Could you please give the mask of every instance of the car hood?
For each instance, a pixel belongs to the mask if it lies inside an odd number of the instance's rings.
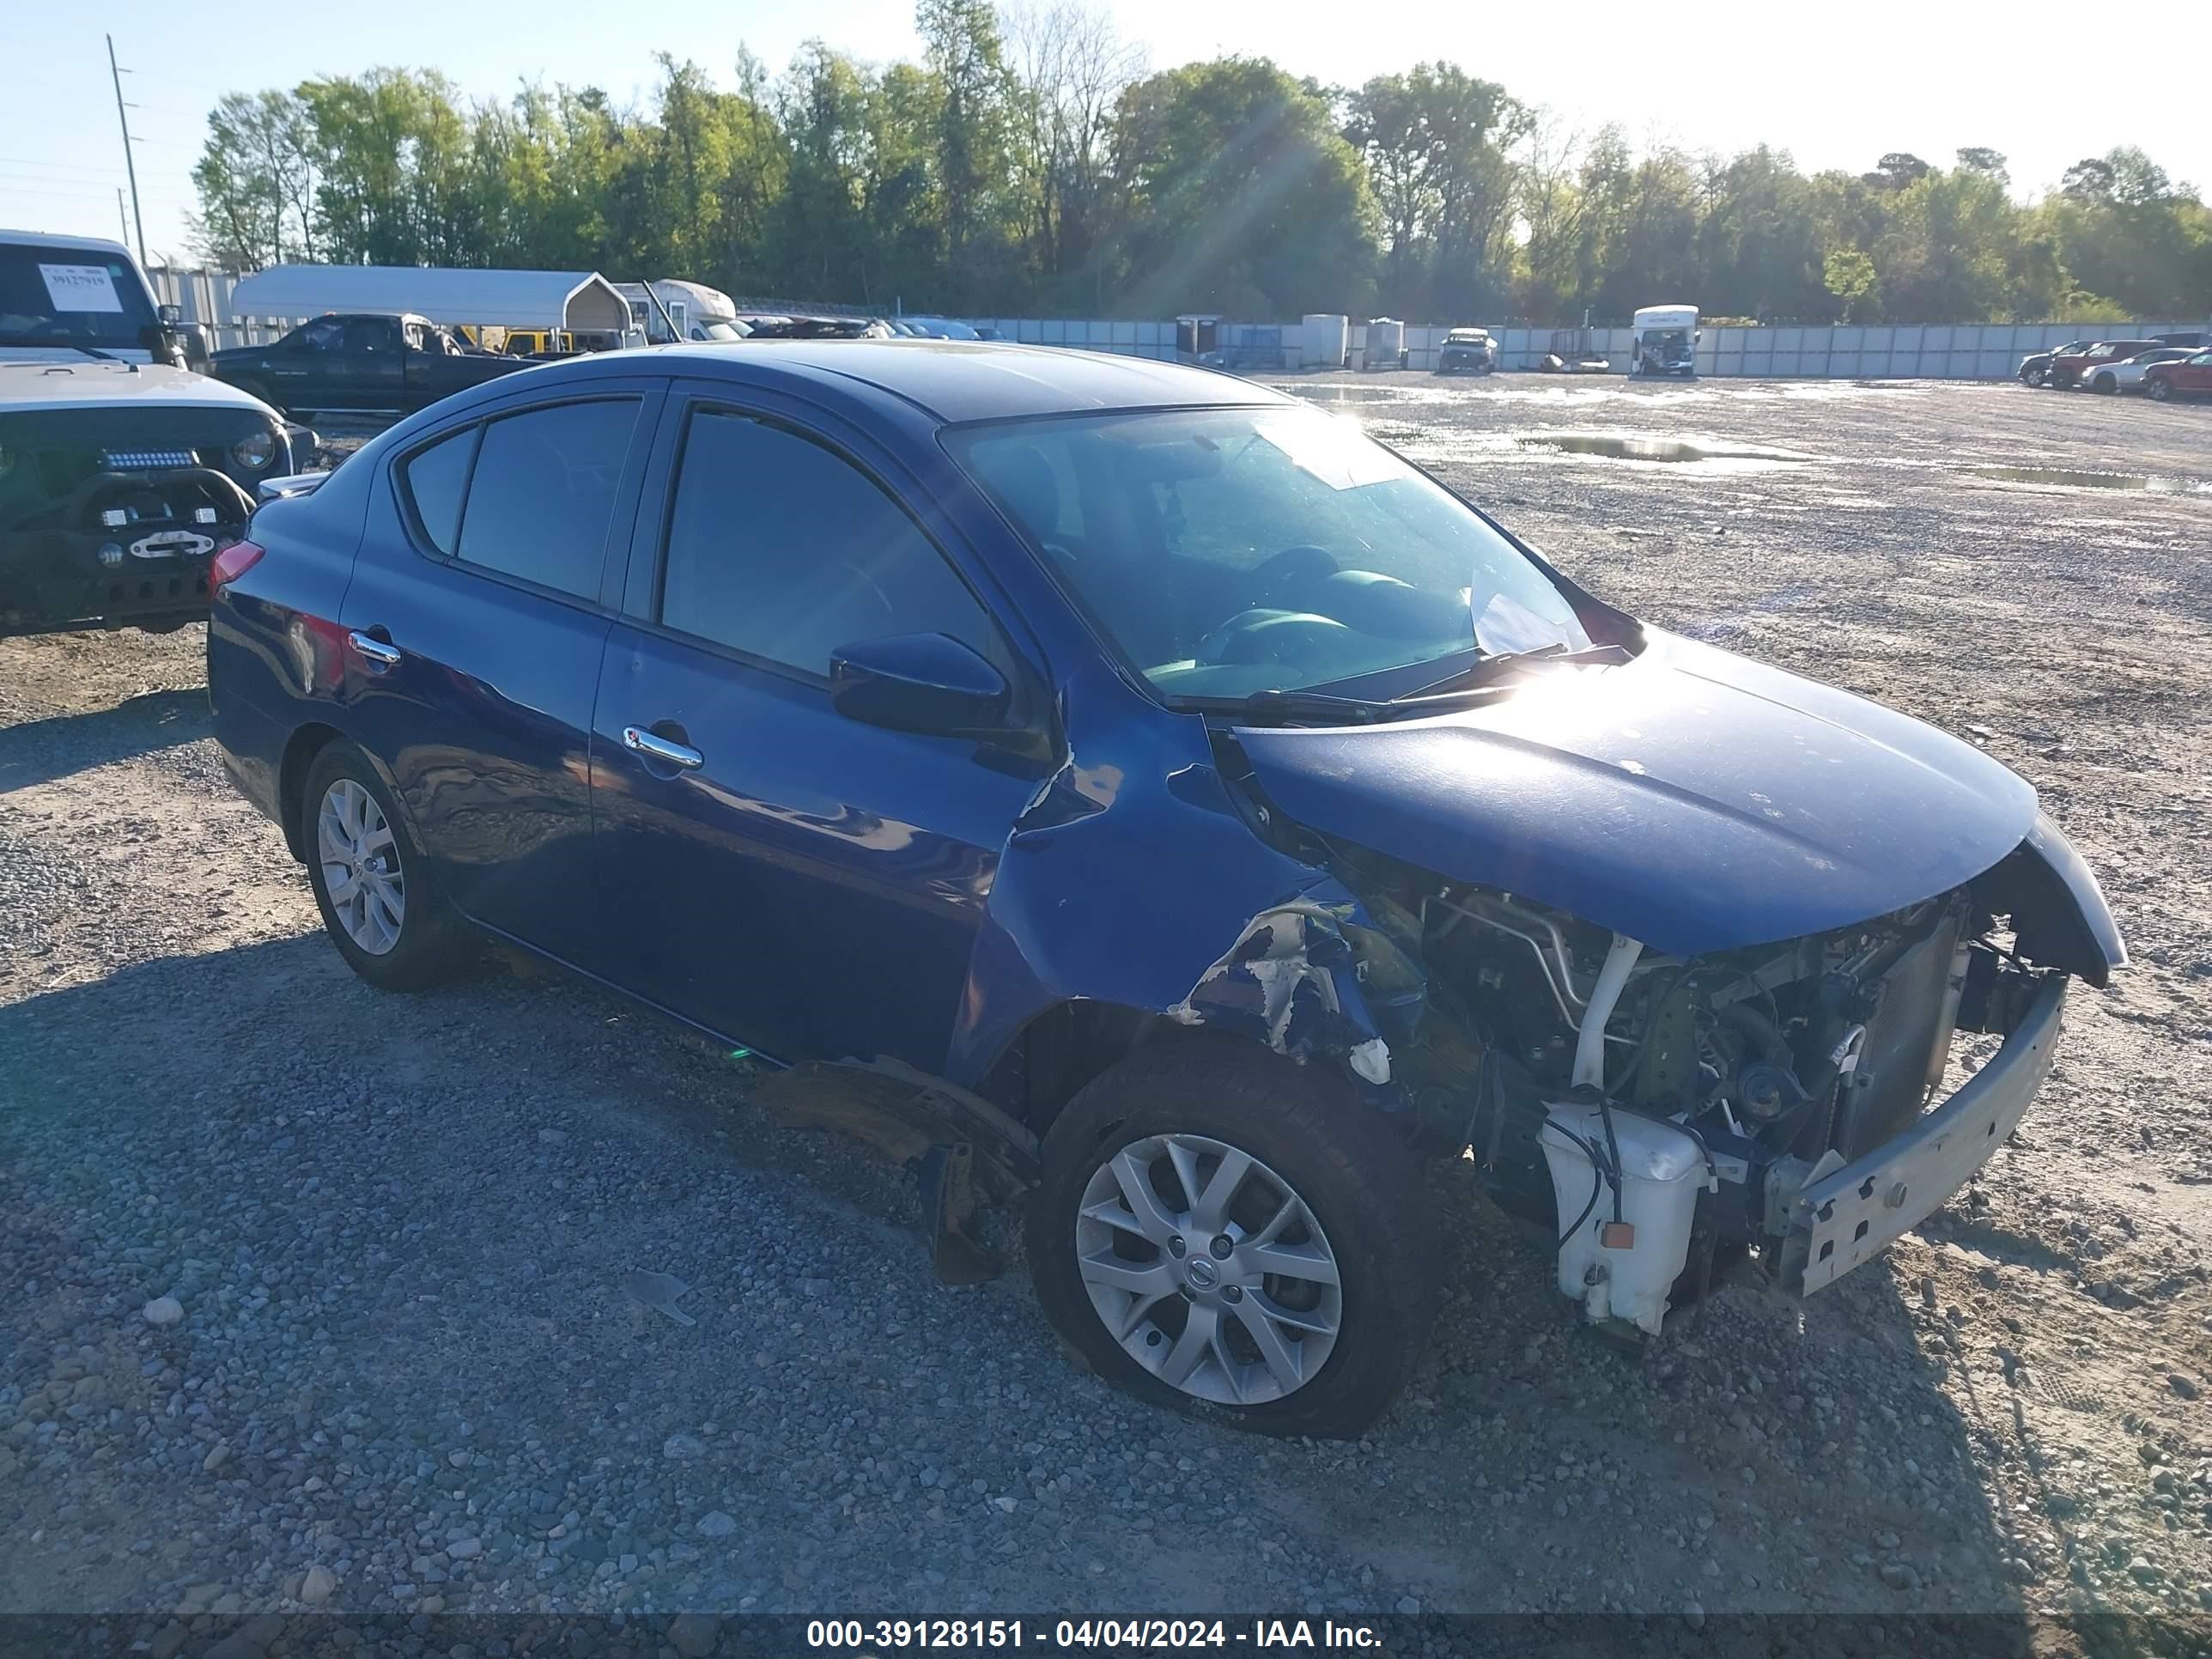
[[[244,392],[205,376],[167,366],[105,361],[72,353],[50,361],[0,362],[0,412],[9,413],[94,407],[253,409],[273,416],[273,411]]]
[[[1974,747],[1862,698],[1653,629],[1646,649],[1627,665],[1536,670],[1502,702],[1436,718],[1358,728],[1240,727],[1236,733],[1269,799],[1299,823],[1457,880],[1520,894],[1672,954],[1691,955],[1790,939],[1870,919],[1948,890],[1991,867],[2027,838],[2037,817],[2033,788]]]

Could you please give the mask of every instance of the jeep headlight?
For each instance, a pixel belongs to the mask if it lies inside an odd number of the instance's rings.
[[[274,432],[264,428],[241,439],[232,446],[230,452],[233,460],[242,469],[250,471],[259,471],[266,469],[274,460],[277,450]]]

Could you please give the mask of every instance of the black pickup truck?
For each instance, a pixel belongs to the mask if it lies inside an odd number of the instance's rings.
[[[529,360],[474,350],[447,330],[416,314],[330,314],[313,319],[270,345],[226,349],[212,354],[210,374],[281,410],[294,413],[404,415],[468,387],[531,366]]]

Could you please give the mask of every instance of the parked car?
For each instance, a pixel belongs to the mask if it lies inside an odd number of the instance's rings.
[[[125,626],[165,633],[205,615],[210,556],[243,534],[259,481],[291,471],[313,447],[313,434],[288,426],[272,408],[239,390],[183,369],[174,307],[158,307],[135,258],[115,242],[0,230],[0,635]]]
[[[508,351],[496,354],[475,350],[447,330],[415,313],[330,313],[307,322],[270,345],[228,348],[213,354],[212,374],[262,400],[291,412],[398,415],[414,411],[453,393],[530,366],[511,349],[525,336],[508,333]]]
[[[2115,362],[2089,362],[2085,368],[2082,382],[2094,392],[2107,395],[2141,390],[2143,378],[2148,368],[2158,362],[2179,361],[2191,356],[2191,349],[2185,346],[2166,346],[2141,352],[2131,357]]]
[[[1497,366],[1495,343],[1486,328],[1466,326],[1449,329],[1440,349],[1435,372],[1438,374],[1468,373],[1486,375],[1494,372]]]
[[[881,339],[896,337],[897,332],[888,321],[853,315],[786,315],[748,314],[738,319],[750,328],[750,338],[763,340]],[[918,327],[914,328],[915,336],[924,337]]]
[[[2067,343],[2053,349],[2029,355],[2022,359],[2016,377],[2031,387],[2042,388],[2049,386],[2051,364],[2061,356],[2078,356],[2096,343],[2087,338]]]
[[[915,334],[921,337],[969,341],[974,341],[982,337],[975,329],[959,320],[934,316],[908,315],[902,319]]]
[[[1091,1367],[1143,1395],[1279,1433],[1353,1434],[1389,1402],[1416,1361],[1443,1285],[1419,1156],[1465,1152],[1504,1204],[1558,1238],[1558,1287],[1609,1331],[1653,1331],[1720,1257],[1746,1251],[1784,1293],[1813,1295],[1927,1217],[2004,1145],[2050,1068],[2069,980],[2104,986],[2125,954],[2094,879],[2022,781],[1978,749],[1869,702],[1643,623],[1577,586],[1478,510],[1357,429],[1279,392],[1181,366],[1063,349],[896,341],[692,348],[571,362],[459,395],[381,434],[313,493],[267,504],[221,565],[208,653],[212,724],[231,775],[302,860],[334,948],[373,986],[428,987],[465,962],[471,932],[536,952],[691,1028],[789,1065],[754,1097],[793,1119],[865,1127],[921,1172],[939,1273],[966,1279],[996,1265],[972,1222],[979,1201],[1024,1206],[1027,1260],[1045,1312]],[[1961,1090],[1923,1111],[1964,1032],[2002,1038]]]
[[[2159,363],[2145,370],[2142,389],[2148,397],[2162,402],[2181,398],[2212,395],[2212,349],[2195,353],[2181,360]]]
[[[2100,367],[2124,362],[2142,352],[2160,348],[2161,342],[2148,338],[2107,340],[2097,342],[2077,352],[2063,352],[2055,356],[2048,373],[2047,384],[2060,389],[2077,388],[2085,383],[2084,377]]]
[[[2180,331],[2158,334],[2152,337],[2166,345],[2186,347],[2195,349],[2212,347],[2212,331]]]

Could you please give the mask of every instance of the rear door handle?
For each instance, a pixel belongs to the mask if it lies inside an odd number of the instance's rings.
[[[387,641],[379,640],[356,629],[348,635],[348,643],[356,651],[370,662],[380,667],[396,666],[402,659],[404,653]]]
[[[687,769],[696,769],[704,764],[704,754],[696,749],[661,738],[648,730],[635,726],[625,726],[622,733],[623,744],[628,749],[671,765]]]

